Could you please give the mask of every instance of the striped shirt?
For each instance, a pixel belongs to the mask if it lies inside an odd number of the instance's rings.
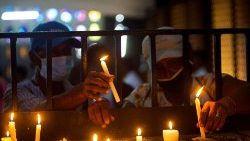
[[[211,73],[206,74],[206,75],[198,77],[192,77],[192,86],[190,92],[190,105],[193,105],[196,97],[197,90],[203,86],[204,86],[203,92],[202,93],[199,98],[202,104],[209,100],[215,100],[215,78],[213,74]],[[127,97],[123,100],[129,102],[133,104],[137,107],[152,107],[152,103],[150,89],[150,84],[146,83],[140,85]],[[171,102],[169,102],[165,96],[165,94],[162,89],[158,86],[157,95],[157,100],[159,107],[165,107],[172,106]]]
[[[17,110],[20,111],[32,111],[36,109],[38,107],[45,104],[47,101],[47,99],[42,91],[39,86],[35,83],[35,77],[34,76],[32,80],[26,80],[22,81],[17,84]],[[2,112],[6,111],[10,109],[11,109],[12,103],[12,89],[10,85],[5,92],[3,98],[3,107]],[[65,81],[64,85],[66,90],[68,90],[73,87],[72,86],[69,81]]]

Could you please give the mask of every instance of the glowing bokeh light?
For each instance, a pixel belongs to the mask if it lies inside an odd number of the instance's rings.
[[[57,18],[58,14],[58,10],[54,8],[51,8],[47,10],[46,15],[48,20],[53,20]]]
[[[37,19],[39,16],[39,12],[37,11],[13,11],[11,12],[4,12],[1,17],[2,20],[24,20]]]
[[[60,17],[62,21],[66,22],[67,23],[72,21],[72,16],[70,12],[66,11],[62,12]]]
[[[122,22],[124,19],[124,15],[120,14],[118,14],[118,16],[117,14],[115,18],[117,22]]]
[[[96,22],[100,21],[101,17],[101,13],[98,11],[96,11],[92,10],[91,12],[90,10],[88,14],[90,21],[95,22]]]

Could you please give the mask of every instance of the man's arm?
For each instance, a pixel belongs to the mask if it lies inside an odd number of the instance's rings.
[[[94,72],[90,72],[83,83],[79,84],[73,88],[61,95],[53,97],[53,109],[71,109],[75,108],[81,104],[89,98],[98,100],[100,99],[99,94],[107,94],[109,90],[109,86],[108,82],[113,80],[113,76],[104,73]]]

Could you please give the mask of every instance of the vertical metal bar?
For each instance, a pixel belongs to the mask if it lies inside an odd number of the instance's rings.
[[[51,53],[52,49],[52,40],[50,39],[48,39],[46,43],[47,43],[46,45],[46,49],[47,65],[47,78],[46,82],[47,94],[47,107],[50,111],[53,107],[52,98],[52,51]]]
[[[215,90],[216,94],[216,99],[220,99],[222,96],[222,80],[221,63],[221,34],[217,33],[214,36],[214,48],[215,46],[214,52],[214,56],[215,60],[214,58],[215,70],[215,78],[216,92]]]
[[[82,76],[81,77],[82,83],[86,77],[87,73],[87,36],[82,36],[81,39],[81,63],[82,61],[81,66],[81,71],[82,69],[81,74]]]
[[[152,103],[152,107],[156,107],[158,106],[157,97],[157,88],[156,73],[156,50],[155,39],[155,35],[150,35],[151,51],[151,63],[152,67],[151,76],[151,89]]]
[[[250,82],[250,33],[246,33],[248,34],[245,34],[246,42],[246,60],[247,74],[247,81]]]
[[[118,94],[121,99],[121,104],[123,101],[122,86],[122,81],[120,68],[121,66],[121,35],[117,35],[116,37],[115,35],[115,43],[116,45],[114,51],[115,51],[114,54],[115,54],[114,56],[116,57],[115,62],[115,68],[116,82],[116,86],[118,93]]]
[[[190,90],[190,86],[191,82],[190,83],[191,77],[192,76],[190,76],[192,72],[191,71],[191,67],[189,62],[190,58],[191,47],[188,41],[189,35],[185,33],[183,34],[182,35],[182,39],[183,49],[182,47],[183,53],[183,61],[184,71],[183,69],[185,81],[187,82],[184,87],[183,92],[185,93],[184,100],[184,104],[188,106],[189,104],[190,106],[190,93],[189,95]]]
[[[16,55],[16,44],[17,38],[12,38],[10,39],[11,43],[10,41],[11,53],[11,69],[12,85],[12,110],[15,111],[17,110],[17,83],[16,70],[17,62],[16,58],[17,60]]]

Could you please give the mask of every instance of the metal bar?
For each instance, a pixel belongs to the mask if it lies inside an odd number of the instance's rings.
[[[216,94],[216,99],[220,99],[222,96],[222,80],[221,63],[221,34],[217,33],[214,36],[214,48],[215,46],[214,56],[215,60],[214,58],[215,70],[215,78],[216,92],[215,90]]]
[[[36,32],[16,33],[0,33],[0,38],[35,38],[33,37],[40,38],[54,38],[58,37],[75,36],[107,36],[126,35],[157,35],[162,35],[166,34],[173,35],[186,33],[184,34],[198,34],[209,35],[217,33],[224,34],[246,34],[250,32],[250,28],[222,28],[220,29],[185,29],[157,30],[132,30],[112,31],[80,31],[60,32]]]
[[[250,33],[246,34],[245,33],[246,41],[246,61],[247,75],[247,81],[250,82]]]
[[[81,39],[81,63],[82,61],[81,66],[81,68],[82,72],[81,70],[82,74],[81,72],[82,78],[81,76],[82,82],[85,80],[87,73],[87,36],[82,36]]]
[[[114,51],[115,61],[115,70],[116,82],[116,86],[119,97],[121,98],[121,102],[120,102],[121,104],[123,99],[122,96],[123,98],[122,89],[122,85],[121,70],[120,71],[121,63],[120,65],[121,61],[121,35],[116,35],[115,38],[115,45],[116,43]]]
[[[47,94],[47,109],[50,110],[53,108],[52,97],[52,51],[51,53],[52,49],[52,40],[50,39],[45,40],[47,41],[46,44],[47,42],[46,49],[47,65],[47,77],[46,84],[47,92],[46,90]]]
[[[15,111],[17,110],[17,81],[16,72],[17,74],[16,69],[17,64],[16,51],[16,44],[17,38],[12,38],[10,39],[11,43],[10,41],[11,55],[11,69],[12,85],[12,110]]]
[[[151,63],[152,67],[151,76],[151,89],[152,103],[152,107],[156,107],[158,106],[157,97],[157,88],[156,73],[156,48],[155,37],[154,35],[150,35],[151,51]]]
[[[191,78],[191,76],[190,78],[192,72],[191,71],[191,67],[189,62],[190,58],[190,56],[191,46],[190,46],[188,41],[189,35],[187,34],[183,34],[182,37],[183,37],[182,42],[183,46],[182,50],[183,48],[183,62],[184,70],[183,70],[186,83],[183,90],[184,90],[183,92],[185,93],[184,102],[184,104],[188,106],[189,104],[190,106],[190,95],[189,93],[185,94],[187,93],[185,92],[189,92],[191,81],[190,83]]]

